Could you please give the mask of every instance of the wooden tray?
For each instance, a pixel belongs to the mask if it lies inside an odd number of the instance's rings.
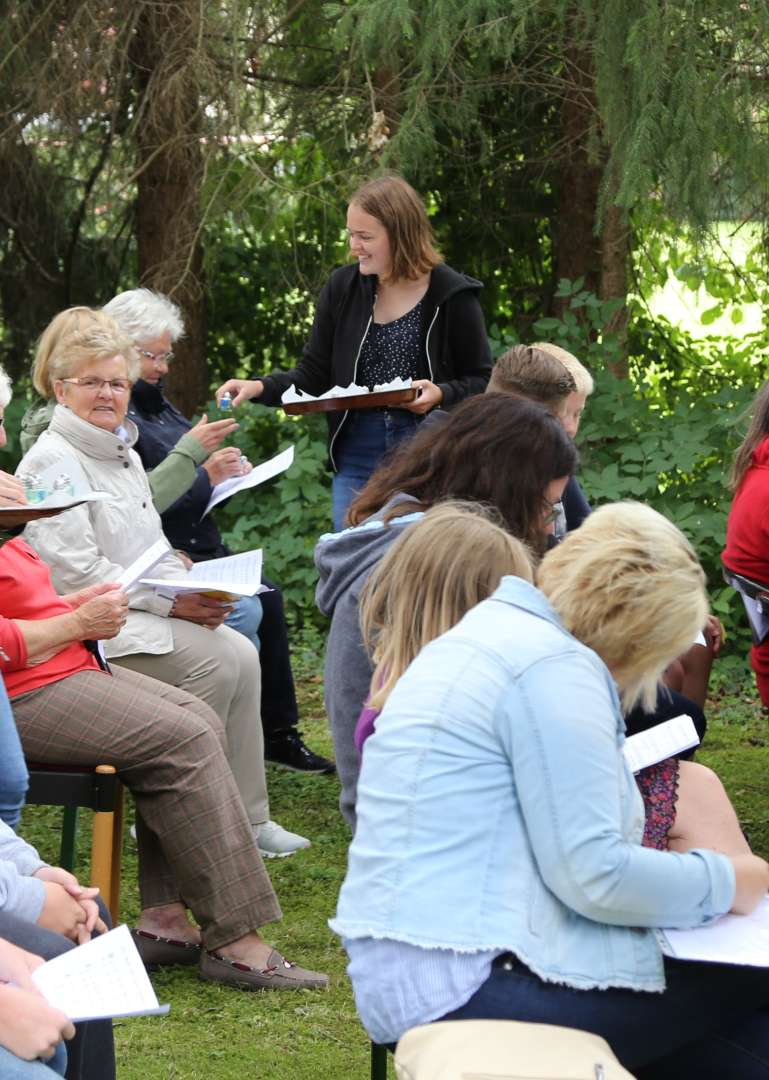
[[[398,407],[414,400],[418,394],[418,390],[415,386],[406,389],[383,391],[350,396],[320,399],[306,402],[285,403],[281,406],[288,415],[297,415],[335,411],[365,409],[379,407]]]

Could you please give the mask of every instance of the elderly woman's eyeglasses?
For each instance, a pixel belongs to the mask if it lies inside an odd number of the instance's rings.
[[[130,380],[121,378],[110,380],[106,380],[93,377],[79,378],[61,379],[61,383],[71,384],[79,387],[87,392],[96,393],[100,392],[104,387],[108,387],[113,394],[117,395],[121,395],[130,391],[132,385]]]
[[[154,353],[140,348],[136,350],[143,356],[155,364],[164,364],[169,365],[174,359],[174,352],[160,353]]]

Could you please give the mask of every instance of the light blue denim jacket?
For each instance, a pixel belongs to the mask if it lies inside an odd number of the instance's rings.
[[[394,689],[365,748],[357,802],[358,823],[332,929],[346,939],[379,938],[462,952],[509,949],[543,979],[582,988],[664,989],[664,972],[655,927],[694,927],[729,910],[735,891],[734,871],[727,857],[703,850],[680,854],[642,848],[643,803],[622,753],[624,727],[614,682],[601,659],[564,630],[543,594],[518,578],[505,578],[493,597],[474,608],[456,627],[423,650]]]

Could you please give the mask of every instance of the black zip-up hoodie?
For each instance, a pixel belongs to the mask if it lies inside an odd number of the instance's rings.
[[[483,284],[440,263],[431,273],[429,286],[422,303],[421,338],[422,347],[417,378],[426,378],[437,384],[443,392],[442,407],[449,408],[472,394],[483,392],[491,372],[491,355],[483,317],[477,295]],[[355,380],[361,347],[373,317],[377,278],[373,275],[362,275],[356,263],[335,270],[321,292],[312,329],[302,359],[296,368],[262,377],[264,388],[259,403],[280,406],[281,395],[292,383],[309,394],[320,395],[335,385],[346,386]],[[348,415],[347,411],[326,413],[329,429],[329,454],[334,467],[333,449],[335,437]]]

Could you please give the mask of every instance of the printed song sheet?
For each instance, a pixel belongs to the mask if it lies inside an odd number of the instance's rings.
[[[32,979],[49,1004],[63,1012],[74,1022],[103,1018],[148,1015],[162,1015],[169,1011],[169,1005],[160,1006],[153,988],[127,926],[121,926],[47,962],[33,972]]]
[[[261,548],[252,551],[196,564],[184,577],[171,579],[141,578],[142,583],[156,587],[167,593],[186,592],[213,592],[229,594],[236,596],[252,596],[269,590],[261,584],[261,578],[263,554]]]
[[[687,930],[667,930],[659,932],[663,951],[666,955],[681,959],[705,961],[762,967],[769,967],[769,897],[765,897],[750,916],[727,914],[705,926]]]
[[[624,754],[634,774],[648,766],[683,752],[699,744],[699,738],[692,720],[688,715],[683,714],[628,738],[623,747]]]
[[[252,488],[288,469],[293,464],[294,456],[294,447],[290,447],[268,461],[256,466],[246,476],[229,478],[214,487],[210,499],[202,516],[203,518],[217,505],[225,499],[241,491]]]

